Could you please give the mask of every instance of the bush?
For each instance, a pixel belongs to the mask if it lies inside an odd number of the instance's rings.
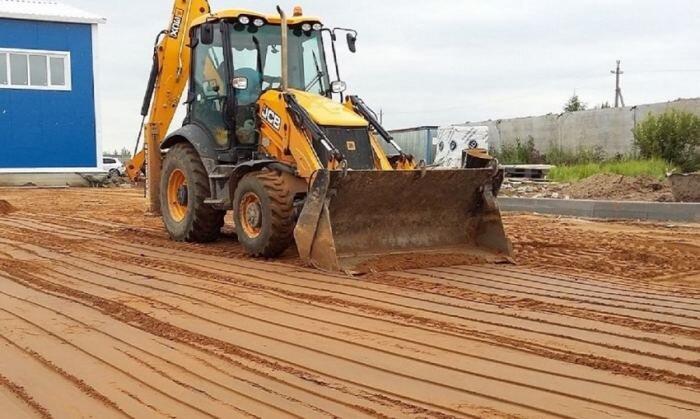
[[[543,161],[539,151],[535,148],[534,139],[531,135],[524,144],[518,137],[512,142],[504,143],[502,146],[500,151],[493,153],[502,164],[536,164],[544,162]]]
[[[589,149],[583,147],[579,147],[577,151],[570,151],[553,144],[552,143],[544,156],[544,159],[547,164],[556,165],[567,165],[591,163],[600,163],[606,160],[606,155],[602,147],[599,146]]]
[[[551,144],[546,154],[542,154],[535,147],[534,138],[530,135],[526,143],[518,139],[503,144],[500,151],[492,149],[490,153],[498,158],[499,162],[503,164],[539,164],[568,165],[590,163],[601,163],[606,161],[607,157],[601,146],[598,146],[590,149],[581,147],[576,151],[569,151],[553,144]]]
[[[639,150],[640,155],[645,158],[658,158],[671,162],[684,172],[688,172],[700,169],[700,117],[688,112],[673,109],[656,116],[651,114],[633,129],[635,143]]]

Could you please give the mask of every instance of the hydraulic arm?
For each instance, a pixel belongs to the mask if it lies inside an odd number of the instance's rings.
[[[127,171],[130,178],[134,179],[146,164],[147,172],[147,210],[152,213],[160,212],[158,188],[160,183],[161,161],[160,144],[165,137],[175,114],[190,73],[190,61],[189,32],[192,22],[197,18],[211,12],[208,0],[175,0],[168,28],[159,34],[154,50],[152,67],[142,108],[142,114],[145,123],[143,129],[145,143],[143,152],[137,152],[131,162],[127,163]]]

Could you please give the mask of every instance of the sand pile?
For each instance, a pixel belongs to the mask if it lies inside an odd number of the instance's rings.
[[[16,208],[10,204],[10,203],[5,200],[0,200],[0,215],[5,215],[16,211]]]
[[[661,181],[655,178],[647,176],[635,177],[630,177],[613,174],[598,174],[564,187],[562,193],[569,196],[573,199],[595,199],[618,200],[651,201],[656,201],[660,202],[673,201],[670,184],[667,180]]]

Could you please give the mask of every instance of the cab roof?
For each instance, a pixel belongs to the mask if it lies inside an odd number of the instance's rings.
[[[277,14],[266,14],[255,11],[244,9],[227,9],[214,13],[206,14],[193,20],[192,25],[194,27],[208,22],[221,20],[234,19],[244,15],[253,18],[262,18],[269,24],[281,24],[281,17]],[[300,15],[302,16],[288,16],[287,19],[289,25],[293,25],[305,22],[320,22],[320,18],[313,16]]]

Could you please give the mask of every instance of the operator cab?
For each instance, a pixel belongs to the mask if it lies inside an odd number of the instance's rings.
[[[191,78],[189,86],[187,123],[196,124],[209,133],[215,140],[218,149],[231,151],[232,164],[242,160],[249,160],[257,150],[259,133],[257,115],[257,101],[266,90],[281,88],[282,76],[282,39],[279,17],[265,16],[246,11],[225,11],[195,22],[191,32],[192,58]],[[297,16],[288,20],[288,83],[290,88],[331,98],[333,93],[324,48],[322,33],[323,27],[317,19]]]

